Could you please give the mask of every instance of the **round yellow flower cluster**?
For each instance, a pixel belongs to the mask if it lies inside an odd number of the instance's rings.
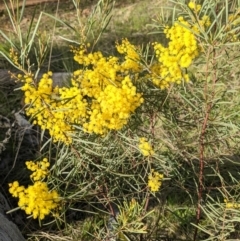
[[[98,61],[103,58],[104,58],[101,52],[96,52],[87,54],[87,46],[83,44],[81,45],[80,45],[79,49],[72,48],[72,52],[74,53],[74,60],[80,64],[81,65],[86,66],[93,65],[97,65]]]
[[[156,56],[160,64],[155,64],[151,69],[151,75],[153,83],[158,86],[162,89],[168,88],[171,83],[175,83],[180,84],[182,80],[188,81],[189,77],[187,73],[183,73],[183,68],[188,68],[192,62],[194,58],[198,56],[199,52],[197,40],[193,32],[187,28],[191,28],[190,24],[181,17],[180,16],[171,28],[167,27],[163,30],[169,40],[168,47],[164,47],[161,43],[154,43],[154,48]]]
[[[18,197],[19,199],[18,206],[23,210],[29,215],[32,215],[34,219],[39,218],[40,220],[44,219],[46,215],[49,215],[51,211],[57,208],[59,204],[59,198],[58,194],[55,190],[53,191],[49,191],[49,190],[46,183],[44,182],[38,181],[31,185],[26,188],[23,186],[19,186],[19,185],[18,181],[13,181],[15,182],[9,184],[9,189],[10,195],[11,193],[13,197]]]
[[[142,69],[142,67],[140,63],[140,55],[139,55],[137,47],[131,44],[130,43],[127,39],[123,39],[121,45],[119,44],[116,46],[119,53],[125,55],[125,61],[121,64],[122,68],[128,72],[130,70],[136,72],[140,72]]]
[[[86,100],[84,100],[79,89],[75,87],[65,88],[66,87],[60,88],[57,87],[53,88],[53,80],[51,79],[52,73],[48,72],[42,76],[38,84],[36,84],[31,74],[23,76],[19,75],[18,78],[22,80],[25,84],[22,88],[25,94],[25,102],[28,106],[26,110],[26,114],[34,118],[34,124],[38,124],[43,130],[48,129],[51,136],[53,137],[54,141],[62,141],[67,144],[71,143],[72,140],[68,134],[72,132],[73,130],[71,123],[78,123],[85,118],[86,114],[86,109],[87,105]]]
[[[22,88],[25,94],[25,102],[28,106],[26,110],[26,114],[34,118],[34,124],[38,124],[43,130],[48,129],[51,135],[55,141],[60,140],[66,143],[70,143],[70,138],[65,134],[72,130],[71,126],[67,124],[67,115],[73,113],[69,113],[68,114],[69,110],[66,105],[64,106],[61,104],[67,102],[68,106],[71,102],[70,100],[68,103],[65,99],[61,99],[61,94],[59,94],[59,88],[57,87],[53,88],[53,82],[51,78],[52,73],[48,72],[42,76],[38,84],[36,84],[31,74],[23,76],[19,75],[18,78],[22,80],[25,84]],[[71,97],[75,96],[75,93],[72,93]],[[54,98],[57,96],[57,99]]]
[[[209,27],[211,24],[211,22],[209,16],[205,15],[199,20],[199,23],[200,27],[204,28],[205,30],[205,27]],[[193,28],[197,33],[198,31],[199,26],[195,25],[194,26]]]
[[[146,139],[146,138],[143,137],[139,139],[139,148],[143,155],[145,156],[149,156],[154,154],[154,152],[151,145],[150,144]]]
[[[121,81],[121,86],[117,87],[113,85],[107,85],[100,93],[98,97],[92,104],[92,109],[89,113],[90,117],[89,116],[89,121],[83,124],[84,129],[91,133],[92,132],[99,134],[104,134],[108,130],[118,130],[122,128],[126,124],[130,116],[130,113],[134,112],[137,107],[143,102],[141,95],[136,92],[136,87],[133,85],[129,76],[127,76]]]
[[[13,183],[9,183],[9,191],[12,196],[19,198],[18,205],[21,209],[25,211],[27,215],[32,215],[34,219],[39,218],[40,220],[44,219],[46,215],[49,215],[51,211],[56,209],[59,205],[59,196],[56,190],[52,190],[54,191],[49,191],[48,187],[46,182],[38,181],[44,178],[48,175],[48,168],[50,164],[46,158],[41,161],[36,163],[36,164],[31,161],[26,162],[26,165],[29,170],[33,171],[33,174],[29,177],[31,177],[33,181],[33,185],[29,185],[26,189],[24,186],[20,186],[18,181],[14,181]]]
[[[196,2],[190,1],[188,5],[188,7],[194,11],[194,12],[198,13],[200,11],[201,7],[201,5],[194,3]]]
[[[34,181],[38,181],[45,178],[49,173],[48,169],[50,165],[50,164],[47,158],[42,159],[44,160],[34,163],[36,162],[31,161],[27,161],[26,163],[27,169],[31,170],[33,172],[30,176],[30,178]]]
[[[10,195],[11,193],[13,197],[17,197],[20,195],[18,194],[22,192],[26,189],[25,188],[24,186],[19,186],[19,182],[17,181],[12,182],[14,183],[9,183],[9,189]]]
[[[153,170],[155,169],[151,169],[151,172],[148,177],[148,186],[152,192],[154,192],[158,191],[162,183],[163,175],[155,171]]]
[[[232,202],[227,202],[229,201],[225,199],[224,201],[225,203],[226,208],[231,208],[236,209],[240,208],[240,203]]]

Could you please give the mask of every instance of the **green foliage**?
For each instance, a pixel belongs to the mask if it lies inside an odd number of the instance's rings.
[[[42,13],[36,24],[30,24],[27,36],[23,37],[20,25],[24,9],[19,10],[16,15],[7,7],[7,11],[14,28],[19,44],[14,43],[3,31],[1,33],[11,47],[11,51],[2,50],[2,55],[16,67],[24,72],[25,76],[20,78],[25,84],[22,90],[32,89],[37,101],[30,101],[25,92],[26,112],[34,119],[44,108],[45,129],[56,113],[70,113],[63,121],[68,127],[67,131],[61,129],[64,136],[72,139],[68,142],[57,142],[49,127],[52,138],[42,147],[42,151],[50,143],[49,152],[41,153],[51,159],[51,170],[47,182],[61,197],[62,210],[54,217],[57,224],[65,226],[63,240],[68,235],[77,240],[151,240],[158,238],[180,240],[228,240],[239,239],[239,173],[236,167],[239,161],[240,100],[239,89],[239,46],[240,3],[236,1],[173,1],[174,7],[167,7],[169,15],[163,10],[153,26],[161,30],[160,36],[166,35],[163,41],[149,45],[142,49],[124,40],[122,45],[117,44],[118,51],[125,57],[104,57],[94,50],[110,22],[114,5],[113,1],[99,1],[89,17],[83,22],[80,15],[79,2],[74,0],[78,27],[49,14]],[[44,14],[73,31],[76,39],[60,36],[69,42],[82,44],[79,49],[74,49],[75,59],[79,64],[73,75],[70,87],[62,88],[52,88],[50,75],[43,75],[44,83],[37,83],[32,76],[37,76],[46,57],[47,50],[52,51],[52,40],[38,34],[41,18]],[[86,127],[96,116],[92,112],[103,113],[100,107],[104,92],[110,85],[112,91],[123,85],[124,90],[130,87],[121,83],[126,77],[131,81],[131,88],[140,93],[144,101],[131,111],[124,126],[120,128],[110,128],[103,134]],[[70,118],[76,113],[68,111],[76,106],[67,104],[76,99],[77,94],[65,99],[59,94],[72,88],[78,88],[87,107],[86,112],[92,117],[85,117],[84,121],[78,121]],[[78,212],[86,215],[81,221],[72,223],[68,212]],[[29,54],[35,48],[38,69],[34,70]],[[153,190],[148,182],[155,176],[162,180],[157,180],[158,187]],[[104,103],[115,98],[110,91]],[[87,48],[87,42],[92,42],[92,50]],[[109,108],[108,113],[112,113],[111,107],[104,105],[104,109]],[[30,109],[35,108],[36,112],[31,116]],[[111,120],[117,120],[118,116],[114,114]],[[58,126],[61,118],[53,126]],[[54,109],[59,103],[60,109]],[[103,120],[99,119],[97,125]],[[36,108],[40,106],[41,111]]]

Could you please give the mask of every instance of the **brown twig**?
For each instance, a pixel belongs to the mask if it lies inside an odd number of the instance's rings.
[[[208,125],[209,116],[213,106],[213,101],[215,94],[215,85],[217,81],[217,77],[215,65],[216,63],[216,52],[214,46],[213,46],[211,50],[209,49],[208,55],[212,54],[213,65],[212,68],[214,70],[211,77],[212,77],[213,83],[212,81],[211,99],[212,100],[208,101],[207,93],[209,90],[208,91],[208,87],[207,83],[205,86],[206,100],[207,103],[205,115],[202,126],[199,141],[200,148],[199,149],[199,172],[198,183],[199,183],[197,195],[198,195],[197,209],[196,214],[196,226],[198,225],[200,220],[201,214],[201,205],[204,187],[203,183],[204,169],[204,161],[205,157],[204,154],[205,146],[205,142],[204,142],[207,129]],[[197,239],[198,228],[196,227],[194,234],[194,236],[193,241],[196,241]],[[209,70],[208,72],[209,67],[207,64],[206,77],[206,81],[208,76]]]
[[[200,137],[200,151],[199,164],[200,168],[199,171],[199,177],[198,182],[199,180],[198,195],[197,211],[196,216],[196,225],[198,225],[200,220],[201,212],[201,205],[203,189],[204,189],[203,181],[204,159],[204,147],[205,149],[204,143],[204,139],[207,128],[207,124],[209,117],[210,112],[212,107],[212,104],[210,103],[207,108],[206,114],[204,120]],[[193,240],[196,241],[198,229],[196,227]]]

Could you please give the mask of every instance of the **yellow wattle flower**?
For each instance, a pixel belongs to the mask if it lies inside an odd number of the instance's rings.
[[[30,176],[33,180],[33,185],[29,185],[26,189],[24,186],[19,186],[19,181],[14,181],[13,183],[9,183],[9,191],[12,196],[19,198],[18,205],[19,207],[27,213],[25,214],[31,215],[34,219],[38,218],[41,220],[45,218],[45,216],[50,214],[51,212],[59,207],[59,201],[60,201],[58,193],[55,190],[51,191],[48,188],[47,183],[39,180],[46,177],[49,173],[48,169],[49,165],[50,165],[46,157],[42,161],[34,163],[33,161],[26,161],[26,167],[34,173]]]
[[[138,146],[141,152],[144,156],[150,156],[154,154],[154,151],[152,147],[148,141],[147,142],[146,138],[143,137],[139,139],[139,144]]]
[[[162,183],[163,175],[155,171],[153,170],[155,169],[152,169],[148,177],[148,186],[151,191],[154,192],[158,191]]]

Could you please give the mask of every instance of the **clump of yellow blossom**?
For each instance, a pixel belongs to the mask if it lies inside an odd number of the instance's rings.
[[[239,26],[240,22],[240,14],[239,16],[240,12],[240,8],[238,8],[235,12],[234,14],[229,14],[228,19],[228,23],[234,26]]]
[[[56,190],[51,191],[49,190],[46,182],[38,181],[42,178],[46,177],[48,174],[48,170],[49,162],[44,158],[43,160],[35,164],[32,161],[26,162],[26,165],[29,170],[33,171],[31,177],[34,181],[33,180],[33,185],[29,185],[26,189],[24,186],[20,186],[18,181],[14,181],[13,183],[9,183],[9,191],[12,196],[19,198],[18,205],[20,208],[26,212],[26,214],[31,215],[34,219],[39,218],[40,220],[44,219],[46,215],[49,215],[52,211],[57,209],[59,206],[59,196]]]
[[[205,15],[200,19],[199,25],[204,28],[204,27],[208,27],[212,24],[211,23],[209,16]]]
[[[13,50],[15,49],[14,48],[10,48],[9,55],[9,57],[16,66],[19,66],[19,57],[17,52]]]
[[[155,64],[151,69],[152,82],[156,85],[163,89],[170,87],[170,83],[175,83],[180,84],[183,80],[188,81],[189,77],[187,73],[185,73],[183,69],[189,67],[194,59],[199,55],[199,50],[197,40],[193,33],[187,27],[191,27],[189,23],[182,18],[184,17],[179,17],[177,23],[176,21],[171,28],[167,27],[163,30],[169,40],[168,46],[166,47],[159,43],[154,43],[154,48],[156,56],[160,64]]]
[[[25,94],[25,103],[28,105],[26,109],[26,114],[34,118],[34,124],[38,124],[43,130],[48,129],[54,141],[61,141],[67,144],[71,143],[71,139],[68,134],[73,131],[71,125],[68,123],[74,123],[85,117],[86,113],[86,104],[83,99],[81,94],[75,87],[71,87],[68,89],[63,87],[62,89],[57,87],[53,87],[53,81],[51,78],[52,72],[47,72],[49,73],[44,74],[38,83],[35,82],[31,74],[19,77],[24,83],[22,89]]]
[[[44,160],[34,163],[36,162],[31,161],[27,161],[26,164],[27,168],[31,171],[33,172],[30,176],[30,178],[34,181],[40,181],[40,180],[45,178],[49,173],[48,169],[50,165],[50,164],[47,158],[42,159]]]
[[[138,52],[137,47],[131,44],[130,43],[127,39],[123,39],[121,44],[117,44],[117,49],[120,54],[124,54],[125,56],[125,60],[121,65],[123,69],[127,71],[131,70],[136,72],[140,72],[142,70],[142,66],[140,64],[140,56]]]
[[[227,202],[229,201],[225,199],[224,201],[225,203],[226,208],[231,208],[235,209],[240,208],[240,203],[231,202]]]
[[[159,43],[153,43],[154,47],[155,54],[157,58],[158,62],[153,64],[150,69],[150,76],[151,80],[154,84],[162,89],[168,88],[171,83],[175,83],[179,84],[183,81],[189,82],[189,76],[186,71],[186,70],[192,63],[195,58],[199,56],[200,50],[197,39],[195,35],[200,33],[200,27],[202,31],[203,30],[211,25],[210,17],[205,15],[200,17],[198,22],[194,24],[191,23],[180,16],[171,27],[167,26],[164,30],[167,39],[169,39],[168,46],[166,47]],[[198,5],[191,1],[188,6],[197,13],[201,10],[201,5]]]
[[[132,83],[129,76],[127,76],[121,81],[121,86],[117,87],[110,84],[105,87],[100,93],[98,97],[92,105],[92,111],[89,112],[90,117],[89,118],[89,122],[83,124],[83,127],[89,132],[93,132],[99,134],[104,134],[108,130],[117,130],[122,129],[123,125],[127,124],[127,120],[129,119],[130,115],[143,101],[140,94],[137,93],[136,88]]]
[[[210,26],[211,24],[210,17],[208,15],[204,15],[202,16],[198,16],[197,21],[198,22],[192,25],[194,26],[191,26],[191,30],[195,33],[200,33],[200,27],[203,30],[205,30],[205,28]],[[193,10],[196,15],[200,15],[199,12],[201,10],[202,6],[199,4],[194,3],[196,2],[190,1],[188,5],[188,7],[192,10]],[[193,21],[196,21],[195,16]]]
[[[155,171],[153,170],[155,169],[151,169],[151,171],[148,177],[148,186],[152,192],[154,192],[158,191],[162,183],[163,175]]]
[[[137,88],[134,86],[131,73],[140,71],[140,66],[138,62],[140,58],[136,48],[130,44],[128,40],[124,39],[121,44],[117,44],[117,48],[120,53],[125,55],[125,59],[123,62],[117,57],[111,56],[105,57],[99,52],[91,53],[87,53],[87,49],[85,45],[81,45],[79,49],[73,49],[74,58],[79,64],[84,65],[82,69],[78,70],[73,73],[72,84],[81,90],[83,95],[89,100],[88,105],[88,109],[86,119],[82,125],[85,131],[90,133],[103,134],[107,133],[110,130],[119,130],[127,123],[130,116],[144,101],[141,94],[137,92]]]
[[[132,45],[125,39],[121,44],[117,44],[117,48],[119,52],[125,55],[124,61],[114,56],[104,57],[101,52],[88,53],[86,45],[81,45],[78,50],[73,48],[74,58],[82,67],[73,73],[71,81],[72,86],[59,88],[58,86],[54,86],[51,72],[44,74],[38,82],[34,80],[33,75],[30,73],[24,76],[20,75],[18,77],[24,84],[22,88],[25,94],[26,114],[30,116],[34,119],[34,124],[38,124],[43,129],[47,129],[52,137],[54,141],[61,141],[69,145],[72,141],[71,135],[74,131],[73,124],[81,125],[86,132],[104,135],[111,130],[120,130],[128,121],[131,115],[143,102],[142,94],[137,92],[137,88],[133,83],[133,73],[140,71],[140,67],[139,62],[140,58],[136,47]]]
[[[200,11],[201,7],[201,5],[194,3],[196,2],[190,1],[188,5],[189,8],[193,10],[197,13]]]
[[[149,156],[154,154],[154,152],[152,146],[150,144],[146,139],[146,138],[143,137],[139,139],[139,148],[141,152],[144,156]]]

